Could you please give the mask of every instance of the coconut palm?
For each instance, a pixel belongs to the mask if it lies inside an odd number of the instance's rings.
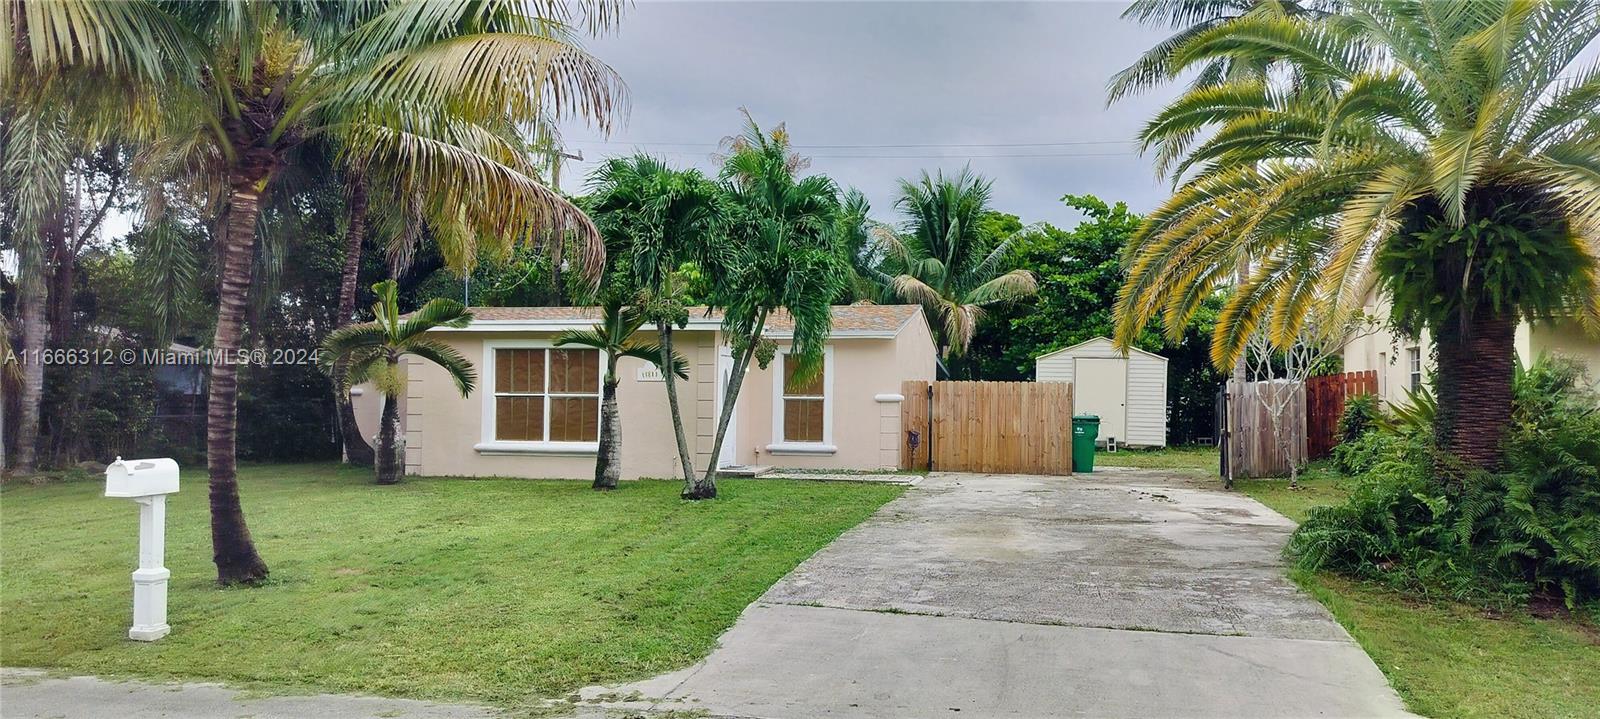
[[[678,378],[687,379],[687,361],[677,353],[666,354],[658,344],[638,341],[635,336],[646,320],[644,312],[638,307],[626,306],[621,292],[609,292],[603,300],[601,321],[589,330],[570,330],[561,334],[555,342],[556,346],[578,345],[599,350],[606,357],[606,371],[602,383],[601,425],[593,488],[599,490],[615,489],[618,485],[621,468],[621,418],[616,394],[620,379],[616,370],[621,357],[631,357],[648,362],[662,369],[663,375],[671,374]],[[663,365],[663,357],[668,357],[667,364]]]
[[[717,204],[718,188],[697,170],[676,170],[655,157],[639,154],[625,158],[614,158],[601,165],[590,178],[590,213],[618,256],[616,262],[631,284],[641,290],[640,308],[645,320],[656,324],[661,355],[658,366],[671,361],[675,326],[680,326],[688,319],[681,285],[676,272],[689,261],[713,273],[722,264]],[[694,470],[684,431],[675,378],[671,372],[663,375],[682,474],[686,487],[693,484]]]
[[[1150,318],[1161,313],[1168,328],[1179,328],[1244,257],[1254,258],[1254,269],[1225,305],[1213,337],[1213,361],[1228,366],[1263,322],[1279,347],[1288,345],[1315,311],[1320,326],[1341,326],[1374,290],[1392,299],[1396,324],[1411,331],[1432,330],[1438,351],[1436,441],[1446,451],[1479,468],[1499,465],[1501,436],[1510,419],[1515,324],[1575,313],[1600,330],[1600,301],[1595,270],[1600,244],[1600,67],[1572,67],[1583,48],[1600,35],[1600,2],[1538,2],[1419,3],[1373,0],[1325,18],[1251,18],[1200,34],[1174,60],[1174,73],[1217,58],[1289,63],[1299,75],[1324,81],[1332,92],[1299,92],[1259,78],[1188,92],[1152,120],[1142,135],[1147,144],[1202,131],[1213,133],[1183,160],[1198,173],[1148,219],[1129,245],[1129,275],[1119,295],[1117,339],[1127,345]]]
[[[597,232],[578,208],[538,181],[521,138],[505,130],[516,123],[576,115],[603,122],[621,102],[620,86],[608,68],[568,43],[560,19],[530,14],[525,4],[474,2],[305,4],[239,1],[172,4],[172,13],[195,42],[196,81],[165,87],[166,135],[148,151],[148,164],[201,188],[216,209],[221,278],[214,350],[232,354],[241,344],[257,218],[266,195],[304,142],[326,141],[341,158],[385,157],[437,190],[419,200],[433,233],[468,254],[478,241],[525,241],[573,236],[579,240],[583,268],[596,279],[605,254]],[[210,369],[207,452],[212,488],[213,545],[220,583],[258,582],[268,571],[251,543],[238,500],[234,449],[237,379],[235,366],[219,362]]]
[[[10,222],[19,260],[19,308],[22,351],[35,356],[44,348],[48,291],[45,285],[50,239],[59,247],[66,223],[66,178],[73,160],[97,144],[117,135],[132,136],[153,126],[154,106],[145,86],[169,79],[165,60],[184,58],[182,42],[170,16],[146,0],[112,3],[81,0],[40,1],[9,2],[0,14],[0,120],[0,195],[7,199],[0,208]],[[43,386],[43,366],[36,361],[23,366],[15,464],[19,472],[33,472]],[[57,298],[57,307],[70,307],[65,298]],[[52,328],[59,333],[64,322]]]
[[[989,245],[979,231],[979,220],[989,209],[992,183],[965,168],[954,177],[923,172],[917,181],[902,180],[897,205],[906,218],[902,234],[889,238],[890,256],[895,273],[888,281],[894,296],[903,301],[922,305],[932,321],[941,358],[964,353],[988,307],[1034,295],[1038,285],[1032,273],[1024,269],[1002,270],[1013,246],[1011,237]]]
[[[762,335],[767,321],[776,312],[787,312],[794,325],[791,350],[801,382],[821,369],[824,348],[831,329],[831,302],[845,287],[849,274],[838,235],[839,190],[831,179],[818,175],[798,178],[797,173],[806,163],[794,154],[784,125],[764,133],[746,111],[744,133],[724,143],[729,151],[720,174],[727,198],[724,223],[728,235],[729,263],[718,283],[717,303],[723,310],[722,330],[732,348],[733,361],[706,471],[682,495],[687,499],[704,499],[716,497],[715,477],[726,431],[750,362],[759,357],[763,367],[773,355],[776,346]]]
[[[330,333],[323,343],[320,361],[325,371],[332,373],[335,364],[346,363],[346,389],[351,385],[370,382],[385,396],[381,414],[375,474],[377,484],[399,483],[402,469],[397,455],[398,403],[406,383],[400,361],[409,355],[434,363],[444,370],[464,398],[471,394],[477,379],[475,369],[455,348],[426,332],[438,328],[464,328],[474,317],[460,302],[441,298],[433,299],[417,311],[402,317],[399,310],[397,287],[393,280],[385,280],[371,287],[378,300],[372,308],[376,321],[346,326]]]
[[[43,364],[37,360],[46,343],[46,309],[48,294],[45,281],[48,238],[63,231],[64,191],[66,173],[71,156],[64,112],[39,105],[8,116],[0,134],[0,145],[6,149],[0,167],[0,185],[7,197],[6,213],[16,242],[18,269],[18,312],[20,321],[22,358],[34,358],[21,364],[20,374],[19,409],[15,456],[11,458],[13,470],[23,475],[34,472],[43,392]]]

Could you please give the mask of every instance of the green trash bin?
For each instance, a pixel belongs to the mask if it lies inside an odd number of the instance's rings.
[[[1074,415],[1072,423],[1072,468],[1074,473],[1092,473],[1100,418],[1095,415]]]

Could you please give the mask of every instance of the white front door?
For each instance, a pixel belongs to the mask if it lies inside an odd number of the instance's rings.
[[[719,350],[718,361],[718,378],[716,394],[717,399],[716,404],[717,416],[713,421],[719,421],[733,366],[733,360],[730,348],[724,347]],[[737,404],[730,416],[730,421],[718,459],[719,468],[736,465],[737,439]]]
[[[1122,358],[1099,358],[1079,357],[1074,360],[1074,414],[1094,414],[1100,417],[1098,441],[1104,444],[1108,438],[1115,438],[1119,445],[1126,442],[1126,384],[1127,360]]]

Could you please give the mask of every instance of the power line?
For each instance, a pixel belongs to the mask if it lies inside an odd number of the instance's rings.
[[[951,154],[929,153],[861,154],[815,154],[807,153],[803,155],[806,159],[955,159],[1041,159],[1139,157],[1138,153],[1129,151],[1097,153],[1084,152],[998,153],[961,153]],[[709,152],[698,152],[683,150],[657,150],[659,154],[699,158],[711,156]]]
[[[796,144],[792,147],[797,150],[820,149],[859,149],[874,150],[878,149],[961,148],[1041,148],[1098,145],[1134,145],[1136,140],[1082,140],[1078,141],[1001,143],[915,143],[893,144]],[[694,142],[674,142],[603,140],[572,140],[570,144],[586,144],[631,146],[688,147],[719,148],[720,143]]]

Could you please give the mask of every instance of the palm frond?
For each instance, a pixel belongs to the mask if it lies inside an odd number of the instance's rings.
[[[475,388],[477,375],[474,367],[455,347],[433,338],[423,337],[409,342],[405,348],[407,353],[423,358],[444,369],[463,398],[469,396]]]

